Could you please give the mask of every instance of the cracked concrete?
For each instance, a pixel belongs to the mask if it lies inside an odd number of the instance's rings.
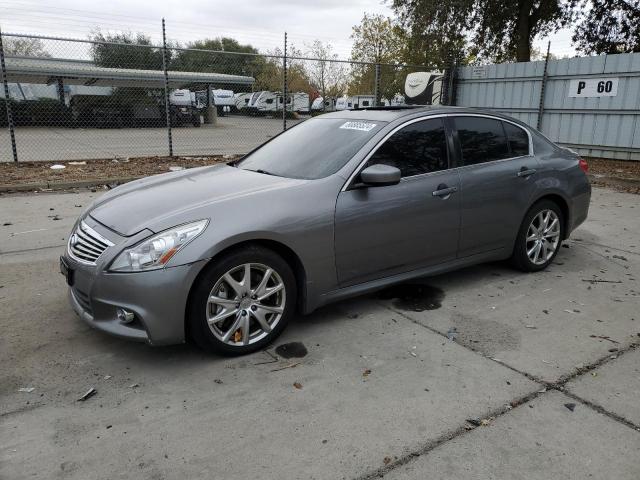
[[[62,278],[57,274],[57,256],[75,216],[97,193],[0,196],[0,226],[0,252],[0,424],[0,478],[102,478],[380,478],[639,478],[640,439],[638,402],[640,319],[637,312],[640,268],[640,197],[595,188],[590,219],[577,230],[548,272],[524,275],[501,264],[488,264],[421,281],[445,296],[433,300],[433,310],[415,311],[418,304],[375,295],[338,303],[295,321],[269,351],[232,359],[208,356],[188,345],[155,349],[108,337],[83,325],[67,306]],[[275,346],[291,341],[302,341],[310,353],[295,362],[273,356]],[[85,402],[75,401],[92,385],[99,393]],[[22,387],[34,387],[33,393],[19,392]],[[455,342],[446,338],[455,327]],[[299,362],[294,368],[272,371]]]

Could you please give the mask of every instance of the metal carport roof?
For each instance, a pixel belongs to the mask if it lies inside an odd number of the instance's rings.
[[[164,72],[160,70],[126,69],[101,67],[87,61],[52,59],[45,58],[5,57],[8,82],[46,84],[54,83],[60,78],[65,84],[74,85],[97,86],[159,88],[164,87]],[[255,81],[253,77],[215,73],[168,71],[169,88],[185,88],[196,84],[231,85],[251,85]]]

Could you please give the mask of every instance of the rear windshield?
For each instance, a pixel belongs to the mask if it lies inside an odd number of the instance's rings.
[[[343,167],[366,142],[382,128],[385,122],[360,120],[351,120],[332,118],[313,118],[299,124],[274,138],[235,164],[238,168],[290,178],[303,179],[318,179],[331,175]]]

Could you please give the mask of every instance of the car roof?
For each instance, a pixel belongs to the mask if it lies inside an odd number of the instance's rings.
[[[404,117],[422,113],[430,115],[441,114],[449,114],[453,113],[458,114],[484,114],[503,118],[522,123],[508,116],[488,109],[478,108],[447,106],[441,106],[407,106],[385,107],[375,107],[336,111],[328,113],[322,115],[323,118],[334,118],[354,120],[366,120],[390,122]]]

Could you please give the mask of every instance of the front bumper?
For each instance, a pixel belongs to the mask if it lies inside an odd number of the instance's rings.
[[[65,261],[73,271],[73,283],[69,290],[69,300],[75,312],[88,324],[92,327],[116,336],[136,341],[146,342],[153,345],[167,345],[185,342],[185,315],[189,291],[197,275],[206,262],[204,260],[189,264],[145,272],[127,273],[108,273],[97,267],[82,265],[65,254]],[[117,317],[117,308],[123,308],[136,314],[133,323],[123,324]]]

